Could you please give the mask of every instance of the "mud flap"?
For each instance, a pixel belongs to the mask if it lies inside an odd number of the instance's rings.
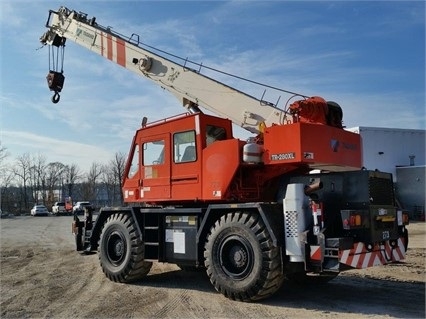
[[[310,245],[310,250],[309,248],[310,253],[309,258],[311,267],[314,267],[318,272],[322,272],[323,270],[323,265],[325,253],[325,238],[324,234],[320,232],[317,236],[317,245]]]

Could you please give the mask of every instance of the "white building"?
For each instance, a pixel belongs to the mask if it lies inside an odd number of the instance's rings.
[[[422,166],[426,164],[425,159],[425,140],[426,142],[425,130],[387,128],[365,127],[355,127],[347,130],[360,134],[362,138],[363,158],[363,166],[367,169],[372,170],[377,169],[381,171],[389,172],[393,174],[395,181],[396,175],[396,168],[403,166]]]
[[[396,195],[402,207],[412,212],[412,216],[416,218],[423,214],[424,217],[425,204],[426,152],[426,139],[425,130],[370,127],[354,127],[347,130],[360,134],[362,138],[362,152],[363,166],[369,170],[376,170],[392,173],[396,188]]]

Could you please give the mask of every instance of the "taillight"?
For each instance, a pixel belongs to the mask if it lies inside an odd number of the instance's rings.
[[[342,210],[341,213],[343,228],[344,229],[358,228],[363,226],[364,220],[364,214],[362,211],[352,210]]]

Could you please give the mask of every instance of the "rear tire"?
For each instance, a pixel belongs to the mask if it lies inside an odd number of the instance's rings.
[[[145,248],[139,231],[134,220],[129,214],[121,213],[117,213],[109,216],[104,226],[100,238],[98,249],[100,263],[103,271],[110,280],[117,282],[130,282],[141,278],[147,275],[151,269],[152,263],[144,261],[144,252]]]
[[[242,301],[252,301],[264,299],[275,293],[281,286],[284,277],[281,270],[281,259],[280,248],[273,245],[270,235],[263,222],[258,215],[246,212],[235,212],[222,216],[212,227],[206,243],[204,255],[207,274],[216,290],[231,299]]]

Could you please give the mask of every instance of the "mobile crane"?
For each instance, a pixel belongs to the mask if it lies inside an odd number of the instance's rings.
[[[216,290],[233,300],[254,301],[269,297],[279,289],[285,279],[300,282],[327,282],[346,270],[387,264],[404,259],[408,241],[408,216],[396,208],[391,174],[361,169],[361,140],[359,135],[344,130],[342,123],[343,112],[338,104],[321,98],[298,95],[300,99],[284,110],[271,103],[258,99],[202,74],[207,67],[184,59],[180,64],[173,56],[142,43],[136,33],[127,38],[97,23],[95,18],[89,18],[86,14],[62,7],[57,11],[50,10],[46,25],[48,30],[39,40],[53,50],[63,50],[68,39],[155,83],[175,95],[186,109],[186,113],[150,123],[144,118],[132,141],[122,184],[125,206],[102,208],[94,222],[90,211],[82,221],[74,215],[73,228],[77,250],[86,253],[97,251],[102,270],[109,279],[116,282],[128,282],[141,279],[148,274],[153,262],[175,263],[180,266],[205,269]],[[53,67],[47,76],[48,86],[55,93],[51,100],[57,104],[64,82],[63,70]],[[233,137],[232,122],[254,134],[245,142]],[[203,108],[219,116],[202,113]]]

